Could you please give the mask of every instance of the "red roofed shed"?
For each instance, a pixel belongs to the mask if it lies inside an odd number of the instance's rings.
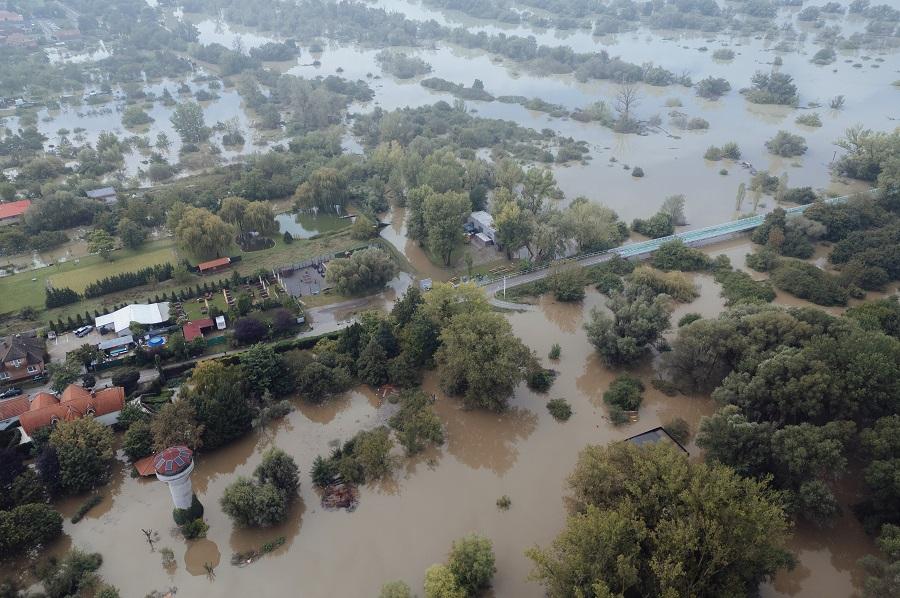
[[[188,322],[183,327],[184,340],[189,342],[197,338],[202,336],[204,330],[213,328],[214,324],[213,319],[208,318]]]
[[[198,268],[201,274],[212,272],[225,267],[231,263],[230,257],[223,257],[198,264]]]
[[[18,201],[4,203],[0,203],[0,224],[8,224],[18,221],[31,204],[31,200],[22,200]]]

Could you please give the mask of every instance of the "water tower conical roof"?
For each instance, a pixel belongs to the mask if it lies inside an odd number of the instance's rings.
[[[174,446],[166,449],[157,454],[154,460],[154,468],[158,474],[170,476],[175,475],[185,470],[191,463],[193,454],[192,450],[185,446]]]

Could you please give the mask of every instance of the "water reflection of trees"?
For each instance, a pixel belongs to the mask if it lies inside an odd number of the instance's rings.
[[[193,487],[196,494],[204,494],[209,483],[221,474],[232,474],[237,468],[246,463],[259,444],[259,432],[254,430],[224,447],[208,453],[202,453],[198,456],[192,478]]]
[[[584,307],[582,303],[564,303],[555,301],[548,295],[543,295],[539,303],[540,309],[547,320],[558,327],[561,332],[571,334],[576,332],[582,320]]]
[[[515,407],[502,414],[462,409],[447,401],[439,401],[437,410],[447,426],[447,450],[463,463],[474,469],[487,468],[502,476],[515,464],[518,454],[517,444],[531,435],[537,427],[538,416],[530,410]]]
[[[186,569],[192,576],[208,576],[208,571],[206,565],[210,565],[213,569],[218,566],[221,560],[221,554],[216,543],[207,538],[190,541],[184,556]]]
[[[301,414],[309,420],[315,423],[324,425],[330,423],[340,413],[346,410],[351,404],[351,398],[350,393],[345,393],[332,397],[320,404],[311,403],[300,399],[292,401],[294,405]]]
[[[305,500],[298,496],[291,504],[285,521],[276,526],[265,528],[243,528],[235,526],[230,536],[229,545],[233,553],[246,552],[253,550],[259,550],[262,545],[275,539],[283,536],[285,540],[284,544],[268,554],[274,555],[281,554],[289,550],[294,540],[298,535],[302,526],[303,516],[306,510]]]

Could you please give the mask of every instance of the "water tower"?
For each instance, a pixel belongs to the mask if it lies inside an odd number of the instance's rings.
[[[191,479],[190,477],[194,467],[191,449],[185,446],[173,446],[162,451],[154,458],[154,466],[157,478],[168,485],[174,504],[176,509],[188,510],[191,506],[193,495]]]

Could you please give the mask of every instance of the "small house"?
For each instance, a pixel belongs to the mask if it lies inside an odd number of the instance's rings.
[[[658,443],[664,443],[672,445],[687,454],[689,452],[662,427],[657,427],[631,437],[625,440],[639,446]]]
[[[110,339],[102,341],[97,345],[98,349],[104,352],[105,355],[111,358],[121,357],[129,352],[131,346],[135,344],[133,336],[129,334],[128,335],[120,336]]]
[[[472,244],[478,247],[482,248],[493,244],[492,240],[489,236],[481,232],[479,232],[472,235],[471,240]]]
[[[0,203],[0,225],[6,225],[16,223],[21,221],[22,217],[31,204],[31,200],[21,200],[7,203]]]
[[[497,232],[494,223],[493,217],[487,211],[479,211],[471,213],[467,221],[472,224],[476,234],[481,233],[487,237],[492,243],[497,244]]]
[[[11,382],[30,379],[43,373],[46,359],[46,352],[44,340],[39,338],[31,338],[19,336],[13,336],[0,342],[0,383]]]
[[[183,334],[185,341],[190,342],[203,336],[204,332],[213,329],[215,325],[213,320],[209,318],[205,318],[187,322],[182,328]]]
[[[200,274],[206,274],[216,272],[226,268],[231,264],[231,259],[228,257],[223,257],[201,263],[197,266]]]
[[[89,198],[102,201],[107,205],[115,204],[118,200],[116,192],[113,187],[105,187],[103,188],[95,189],[86,191],[86,194]]]

